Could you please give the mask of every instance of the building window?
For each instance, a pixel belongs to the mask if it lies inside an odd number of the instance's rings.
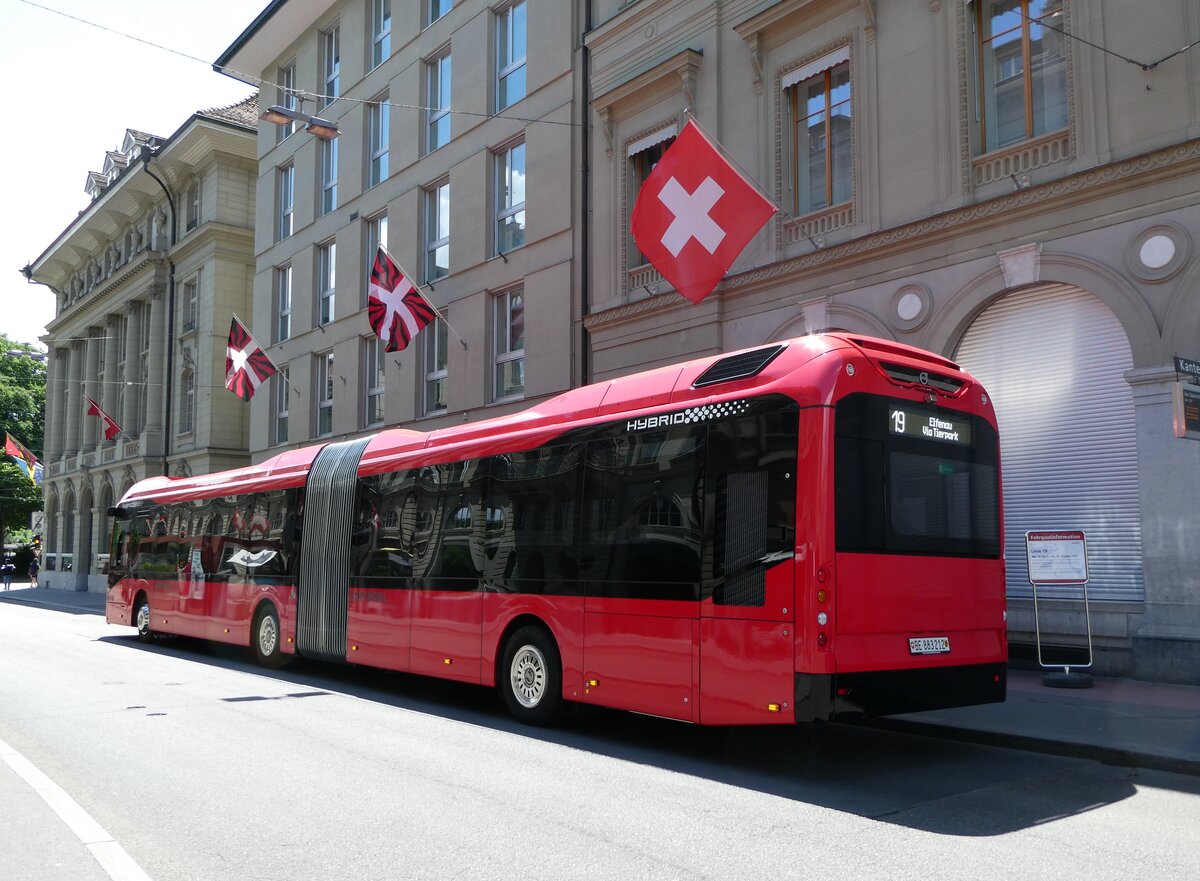
[[[498,12],[496,20],[497,48],[497,110],[502,110],[524,98],[526,93],[526,3],[522,0]]]
[[[793,211],[798,216],[821,210],[852,199],[852,146],[851,87],[849,61],[845,59],[806,78],[789,88],[789,108],[793,122]]]
[[[423,412],[428,415],[447,411],[446,389],[447,383],[447,345],[448,339],[446,322],[439,317],[435,319],[427,333],[423,334],[425,382]]]
[[[336,242],[330,242],[317,248],[317,274],[319,291],[317,325],[325,325],[335,320],[336,260]]]
[[[524,392],[524,324],[523,291],[518,290],[495,297],[493,321],[494,333],[494,401],[522,396]]]
[[[431,23],[439,19],[449,11],[453,6],[453,0],[429,0],[428,9],[428,22]]]
[[[278,69],[277,77],[278,89],[278,104],[290,110],[297,110],[297,98],[295,90],[296,70],[295,61]],[[290,121],[285,124],[277,124],[277,143],[281,142],[295,132],[295,121]]]
[[[375,186],[388,177],[389,127],[389,113],[388,96],[386,92],[368,105],[369,142],[370,156],[368,187]]]
[[[448,181],[443,181],[425,192],[426,216],[426,256],[425,277],[428,282],[436,281],[448,275],[449,240],[450,228],[449,224],[450,186]]]
[[[289,237],[293,231],[294,185],[294,166],[290,164],[277,170],[277,182],[278,218],[277,222],[278,232],[277,240],[281,241]]]
[[[1063,0],[984,0],[977,4],[978,53],[982,136],[983,150],[987,152],[1064,129],[1068,125],[1066,66],[1063,34],[1057,29],[1063,26]]]
[[[365,394],[364,427],[380,425],[385,421],[384,378],[384,360],[385,350],[383,341],[376,337],[371,337],[364,340],[364,381]]]
[[[451,58],[448,50],[442,55],[427,63],[427,152],[431,152],[446,144],[450,140]]]
[[[496,253],[506,253],[525,244],[525,144],[521,142],[508,148],[496,156]]]
[[[185,231],[190,231],[196,228],[199,223],[200,211],[200,184],[198,180],[192,180],[189,185],[186,192],[185,197],[186,208],[185,213]]]
[[[321,34],[321,55],[323,94],[321,101],[321,108],[326,107],[339,96],[340,78],[340,27],[337,23]]]
[[[290,389],[289,383],[290,375],[290,368],[284,367],[277,372],[273,379],[273,433],[272,444],[287,444],[288,436],[289,401]]]
[[[637,150],[635,145],[630,148],[631,197],[628,201],[631,212],[641,188],[666,151],[674,141],[674,126],[660,134],[665,135],[661,140]],[[630,270],[649,263],[636,246],[636,242],[630,233],[628,252]]]
[[[372,0],[372,68],[377,67],[390,56],[390,43],[391,19],[390,0]]]
[[[179,434],[189,434],[194,430],[195,410],[195,378],[193,370],[185,369],[181,375],[180,388]]]
[[[316,419],[315,432],[317,436],[326,436],[332,434],[333,418],[334,378],[333,368],[334,352],[325,352],[315,356],[316,360],[316,381],[315,385],[316,399]]]
[[[290,339],[292,303],[292,272],[290,264],[274,269],[274,295],[276,318],[274,326],[275,331],[273,342],[278,343]]]
[[[369,281],[379,245],[382,243],[386,249],[388,240],[388,216],[385,212],[366,220],[366,234],[365,239],[366,245],[365,278]],[[363,292],[360,308],[366,308],[366,300],[368,285],[363,284],[361,288]]]
[[[184,283],[182,293],[182,305],[183,309],[182,320],[182,331],[187,332],[195,329],[197,320],[199,279],[199,273],[194,278]]]
[[[337,180],[338,176],[338,138],[321,141],[321,172],[322,190],[320,203],[321,207],[321,215],[328,214],[337,208],[338,200]]]

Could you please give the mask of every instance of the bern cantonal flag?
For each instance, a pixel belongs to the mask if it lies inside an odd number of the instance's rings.
[[[35,455],[22,443],[10,434],[6,433],[5,454],[13,458],[24,473],[28,476],[31,481],[36,483],[36,476],[39,463]]]
[[[235,393],[245,401],[249,401],[262,382],[278,372],[277,368],[250,333],[235,316],[232,320],[227,346],[226,371],[226,388]]]
[[[385,344],[385,351],[390,352],[404,350],[414,336],[434,320],[437,314],[433,308],[380,245],[372,268],[368,294],[368,320],[373,331]]]
[[[91,398],[85,396],[85,400],[87,405],[86,416],[97,416],[102,420],[105,440],[112,441],[122,432],[122,428]]]
[[[751,239],[778,209],[758,188],[730,164],[693,121],[689,122],[664,154],[640,189],[632,215],[631,227],[638,249],[677,291],[696,304],[709,295]]]

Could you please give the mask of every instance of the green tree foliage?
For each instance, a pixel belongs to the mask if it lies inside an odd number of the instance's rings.
[[[6,536],[10,530],[28,527],[30,514],[42,507],[41,489],[33,484],[22,470],[6,456],[0,462],[0,537]]]
[[[0,443],[4,442],[2,433],[7,432],[20,441],[42,460],[46,389],[46,367],[42,351],[31,345],[16,342],[0,333]]]

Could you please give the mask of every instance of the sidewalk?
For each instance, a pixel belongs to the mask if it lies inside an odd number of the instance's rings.
[[[30,587],[27,581],[15,583],[6,591],[0,586],[0,602],[14,602],[39,606],[84,614],[91,613],[103,616],[105,609],[105,593],[77,592]]]
[[[1006,702],[869,720],[866,724],[879,728],[1034,751],[1089,758],[1109,764],[1148,768],[1200,775],[1200,686],[1169,685],[1123,679],[1096,677],[1094,687],[1087,689],[1062,689],[1042,686],[1042,672],[1010,668]],[[104,615],[104,594],[29,588],[26,583],[0,593],[0,603],[15,602],[82,614]]]

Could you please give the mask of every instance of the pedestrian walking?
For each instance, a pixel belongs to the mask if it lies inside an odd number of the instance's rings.
[[[11,560],[6,559],[0,569],[0,575],[2,575],[3,587],[6,591],[10,589],[15,570],[15,566]]]
[[[37,581],[39,566],[37,559],[35,558],[30,564],[28,571],[30,582],[30,587],[37,587]]]

